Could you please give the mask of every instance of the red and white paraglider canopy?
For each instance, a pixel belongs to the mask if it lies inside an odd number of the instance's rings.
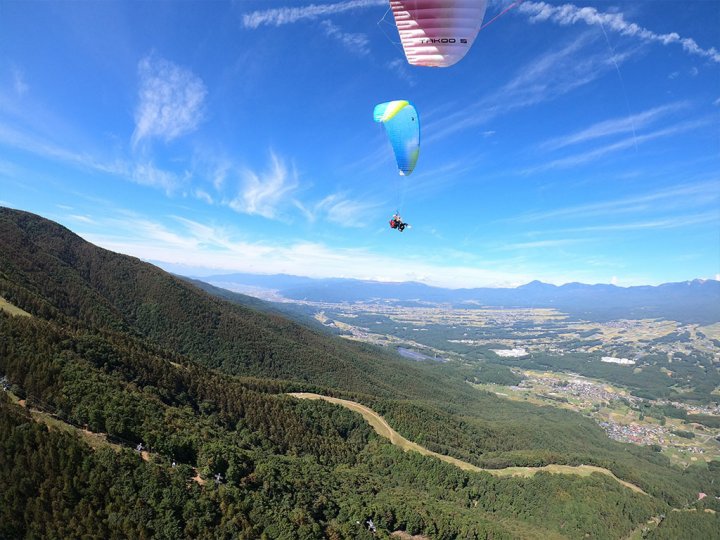
[[[487,0],[390,0],[390,6],[395,18],[401,41],[408,62],[413,65],[437,67],[451,66],[463,58],[473,43],[481,27],[486,9]]]

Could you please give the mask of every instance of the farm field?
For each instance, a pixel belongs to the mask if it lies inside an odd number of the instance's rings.
[[[605,355],[633,359],[656,354],[672,360],[674,355],[706,354],[720,362],[720,324],[706,326],[654,319],[623,319],[607,321],[588,321],[572,318],[558,310],[545,308],[496,308],[460,309],[442,305],[410,307],[385,302],[377,303],[352,303],[334,304],[315,302],[299,302],[314,312],[314,318],[326,326],[336,328],[345,338],[382,345],[411,344],[439,352],[487,347],[524,348],[530,353],[547,352],[559,354],[576,353],[601,353]]]
[[[601,381],[575,375],[559,374],[527,370],[521,372],[523,379],[519,385],[475,384],[476,388],[494,393],[502,398],[532,403],[539,406],[551,406],[572,410],[591,417],[615,440],[641,445],[654,445],[675,462],[686,466],[699,460],[708,461],[720,459],[720,430],[678,418],[663,416],[659,418],[650,415],[669,403],[638,400],[625,390]],[[695,408],[676,403],[672,406],[693,413]]]

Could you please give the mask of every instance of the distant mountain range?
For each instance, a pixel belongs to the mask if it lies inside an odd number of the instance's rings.
[[[720,322],[720,282],[713,280],[696,280],[652,286],[619,287],[614,285],[571,283],[560,286],[534,281],[516,288],[494,288],[452,289],[436,287],[414,282],[395,283],[336,278],[330,279],[319,279],[281,274],[265,275],[236,273],[198,278],[219,287],[246,292],[259,289],[276,291],[278,295],[291,300],[338,303],[347,302],[392,301],[403,305],[444,304],[467,308],[497,307],[555,308],[572,316],[593,320],[605,320],[623,318],[663,318],[681,322],[706,324]]]

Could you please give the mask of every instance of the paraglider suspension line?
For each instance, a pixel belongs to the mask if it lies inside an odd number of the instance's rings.
[[[391,9],[389,6],[388,8],[380,20],[377,21],[377,24],[389,42],[399,49],[401,49],[401,43],[394,40],[392,38],[388,33],[384,27],[383,23],[390,24],[385,21],[389,12],[390,13]]]
[[[617,73],[620,83],[624,98],[629,121],[632,130],[633,140],[636,153],[638,150],[638,146],[635,126],[631,112],[630,106],[623,78],[618,64],[615,58],[615,52],[610,42],[602,21],[603,20],[598,20],[601,29],[611,54],[611,60]]]
[[[520,5],[525,0],[518,0],[509,6],[494,17],[483,25],[481,26],[480,31],[481,31],[501,17],[511,10]]]
[[[399,196],[398,199],[398,208],[404,206],[408,184],[408,180],[407,176],[402,175],[399,180],[400,182]],[[399,209],[397,213],[399,214]]]

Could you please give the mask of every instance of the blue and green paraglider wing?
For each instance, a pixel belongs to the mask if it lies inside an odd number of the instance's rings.
[[[405,100],[396,100],[377,105],[374,110],[374,117],[375,121],[383,124],[393,149],[400,175],[409,175],[415,167],[419,156],[420,130],[419,117],[415,108],[411,103]]]

